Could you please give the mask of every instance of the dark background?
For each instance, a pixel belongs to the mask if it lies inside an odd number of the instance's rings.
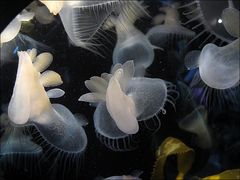
[[[60,86],[66,93],[64,97],[50,101],[53,103],[59,103],[64,105],[74,113],[80,113],[85,115],[89,121],[89,125],[85,127],[86,132],[88,139],[88,146],[84,155],[78,156],[71,162],[65,161],[70,154],[63,154],[61,161],[54,162],[54,158],[47,160],[34,160],[40,162],[40,169],[31,169],[35,164],[32,157],[27,157],[30,163],[26,162],[26,168],[23,164],[24,158],[17,164],[11,163],[17,161],[17,157],[13,157],[14,161],[9,161],[8,166],[4,167],[3,174],[4,179],[14,179],[18,178],[31,179],[83,179],[90,180],[100,176],[107,177],[117,175],[129,174],[136,169],[144,172],[141,178],[149,180],[155,159],[155,150],[165,138],[171,136],[179,138],[187,144],[195,149],[196,155],[194,164],[190,174],[196,174],[204,167],[207,162],[208,157],[212,154],[208,151],[198,148],[192,140],[192,135],[181,130],[177,127],[177,122],[183,112],[175,112],[172,107],[167,105],[167,114],[163,116],[159,114],[162,124],[160,131],[154,134],[144,129],[139,134],[140,141],[138,150],[130,152],[113,152],[100,143],[96,136],[93,124],[93,115],[95,108],[91,107],[86,103],[76,101],[81,95],[88,92],[84,85],[84,81],[95,75],[99,75],[104,72],[109,72],[112,62],[111,58],[113,49],[116,42],[116,35],[112,34],[113,40],[112,44],[105,43],[108,49],[105,59],[84,49],[71,46],[68,42],[67,36],[63,27],[58,17],[54,26],[37,24],[34,31],[31,35],[32,38],[49,46],[53,49],[54,60],[52,64],[48,69],[58,72],[63,78],[64,84]],[[176,84],[177,80],[184,80],[180,75],[179,69],[183,69],[182,65],[179,61],[180,58],[174,53],[176,45],[165,52],[155,50],[155,60],[153,64],[147,71],[149,77],[161,78],[172,82]],[[13,62],[2,67],[0,79],[1,85],[1,104],[7,104],[10,100],[15,80],[17,67],[17,63]],[[239,145],[234,147],[235,151],[224,150],[225,146],[223,145],[214,150],[214,154],[225,156],[220,168],[208,168],[199,174],[205,176],[221,170],[240,167],[238,162],[236,162]],[[1,31],[22,9],[28,5],[31,1],[23,0],[17,2],[4,0],[1,0],[0,12],[1,14]],[[224,127],[226,121],[231,121],[233,126],[239,127],[239,123],[234,123],[240,114],[226,110],[221,115],[213,116],[212,121],[220,121],[217,131],[221,133],[225,132]],[[172,157],[166,166],[168,179],[174,179],[176,175],[176,157]],[[145,33],[152,25],[150,19],[143,19],[135,24],[139,29]],[[151,5],[148,9],[152,16],[158,13],[159,1],[155,1],[156,5]],[[226,139],[226,145],[237,142],[238,140]],[[219,144],[224,144],[224,137],[219,137]],[[180,106],[180,99],[175,106]],[[146,0],[147,5],[151,3]],[[197,41],[193,46],[198,45]],[[78,161],[81,161],[80,165]],[[216,163],[220,162],[216,160]]]

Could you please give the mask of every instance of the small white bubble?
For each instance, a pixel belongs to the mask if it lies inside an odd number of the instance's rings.
[[[222,24],[220,23],[222,23],[222,19],[218,19],[218,23]]]

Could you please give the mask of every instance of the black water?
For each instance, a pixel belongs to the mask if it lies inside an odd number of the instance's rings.
[[[33,19],[35,25],[33,30],[27,35],[51,48],[54,58],[53,62],[48,69],[58,72],[65,83],[59,87],[67,93],[61,98],[50,101],[53,103],[63,104],[74,113],[79,113],[84,114],[87,118],[90,124],[85,129],[88,139],[88,146],[84,155],[80,156],[71,162],[64,161],[70,154],[63,154],[63,159],[54,164],[54,156],[48,160],[38,158],[33,161],[33,157],[19,157],[19,155],[13,156],[13,162],[7,158],[0,163],[4,164],[0,170],[0,179],[88,179],[93,179],[98,176],[107,177],[115,175],[131,174],[132,171],[137,170],[143,171],[141,178],[146,180],[150,178],[155,158],[155,150],[165,138],[170,136],[178,138],[195,150],[196,157],[192,169],[186,177],[198,176],[202,177],[223,171],[227,169],[240,168],[239,158],[240,150],[240,139],[239,131],[240,127],[239,118],[240,109],[228,107],[224,109],[209,112],[208,116],[209,126],[211,127],[215,145],[213,149],[209,150],[204,150],[198,147],[193,139],[193,135],[183,131],[178,128],[177,123],[183,116],[186,112],[182,111],[182,98],[178,99],[176,106],[176,112],[172,107],[167,104],[167,115],[158,114],[162,124],[160,130],[156,133],[151,132],[144,129],[139,133],[139,148],[130,152],[115,152],[108,149],[97,139],[93,125],[93,115],[95,108],[88,105],[87,103],[79,102],[78,99],[81,95],[88,92],[84,85],[84,81],[95,75],[99,75],[104,72],[109,72],[112,63],[111,59],[116,37],[113,32],[111,35],[113,39],[112,44],[104,42],[107,50],[104,50],[105,59],[85,49],[74,47],[68,43],[68,38],[58,16],[53,24],[43,26]],[[186,70],[183,65],[181,60],[185,52],[189,50],[188,48],[183,48],[185,44],[181,47],[176,43],[165,51],[155,50],[155,59],[153,64],[147,70],[147,77],[160,78],[171,82],[177,85],[179,91],[178,80],[183,82],[186,74]],[[1,68],[1,74],[0,78],[1,86],[1,103],[2,107],[6,106],[10,100],[15,80],[17,65],[17,58],[15,54],[12,62],[4,64]],[[166,165],[165,170],[167,179],[174,179],[177,171],[176,164],[176,157],[170,157]],[[144,18],[137,22],[136,26],[145,33],[152,26],[151,19]],[[157,8],[162,4],[157,1],[153,2],[145,1],[149,5],[148,10],[152,16],[158,13]],[[16,8],[11,8],[11,14],[7,3],[0,7],[7,6],[8,14],[1,14],[1,18],[5,19],[10,15],[14,14]],[[185,110],[191,112],[193,106],[184,104],[187,106]],[[30,44],[18,48],[32,48]],[[6,23],[1,21],[1,27],[5,27]],[[191,46],[198,46],[198,40]],[[33,168],[39,162],[39,168],[35,169]],[[210,156],[211,162],[207,163]],[[3,107],[1,111],[5,111]],[[26,160],[26,168],[24,166]]]

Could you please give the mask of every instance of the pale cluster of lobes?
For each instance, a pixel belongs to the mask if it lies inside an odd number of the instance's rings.
[[[8,108],[8,115],[11,122],[16,126],[30,126],[32,125],[36,127],[47,142],[58,149],[69,152],[81,152],[86,148],[87,138],[83,128],[81,126],[81,119],[76,119],[72,113],[64,106],[60,104],[51,104],[49,97],[50,98],[59,98],[65,94],[63,90],[56,88],[46,92],[44,88],[57,86],[63,83],[59,74],[50,70],[44,70],[51,64],[53,57],[49,52],[42,53],[37,56],[37,52],[36,48],[31,50],[18,52],[19,59],[16,80],[11,99]]]
[[[80,96],[79,101],[87,102],[97,107],[93,116],[93,121],[97,137],[107,147],[115,151],[133,150],[137,146],[134,141],[135,135],[141,130],[139,123],[150,121],[155,117],[160,125],[159,113],[166,113],[165,106],[167,102],[175,108],[176,100],[179,94],[173,84],[158,78],[150,78],[144,77],[146,69],[154,62],[154,49],[163,49],[167,41],[171,41],[175,37],[179,40],[184,38],[189,39],[194,37],[196,33],[180,25],[176,4],[169,7],[160,8],[166,15],[160,15],[157,20],[160,24],[153,27],[145,35],[134,26],[135,21],[143,16],[149,16],[141,2],[137,1],[123,1],[119,0],[107,1],[50,1],[41,0],[53,15],[59,14],[64,27],[70,41],[73,45],[85,48],[96,53],[96,42],[92,40],[94,36],[99,34],[103,30],[108,30],[115,28],[117,35],[117,42],[113,52],[111,73],[104,72],[99,76],[94,76],[85,81],[85,86],[91,92]],[[84,116],[76,116],[66,107],[60,104],[51,104],[50,98],[61,98],[65,94],[63,90],[56,88],[46,91],[45,87],[54,87],[63,84],[61,77],[57,72],[46,70],[53,61],[52,53],[45,52],[38,55],[36,48],[18,52],[18,67],[14,89],[8,108],[8,117],[14,127],[10,132],[6,131],[3,137],[3,148],[0,152],[1,155],[12,153],[29,152],[33,149],[38,152],[42,151],[40,147],[18,130],[19,127],[34,126],[45,140],[60,151],[72,153],[83,153],[87,146],[88,140],[83,126],[87,124]],[[233,6],[224,10],[222,16],[223,23],[228,33],[238,39],[221,48],[213,44],[208,44],[200,51],[193,51],[185,56],[185,65],[190,69],[199,68],[199,75],[201,79],[208,87],[221,90],[228,89],[239,85],[239,26],[232,26],[239,23],[239,12]],[[212,148],[212,141],[206,121],[207,117],[205,108],[200,106],[180,121],[179,128],[197,135],[197,145],[204,149]],[[24,11],[17,16],[1,34],[1,45],[13,39],[20,30],[22,21],[29,21],[35,14]],[[39,22],[46,23],[51,22],[53,17],[49,15],[43,18],[38,17]],[[21,144],[14,139],[21,136],[25,144]],[[93,11],[98,8],[97,14]],[[39,13],[46,10],[38,10]]]

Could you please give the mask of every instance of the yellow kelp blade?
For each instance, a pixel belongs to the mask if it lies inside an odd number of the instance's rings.
[[[195,153],[193,149],[185,145],[184,143],[177,139],[172,137],[167,137],[163,142],[158,149],[156,153],[156,160],[152,174],[151,180],[160,180],[165,179],[164,176],[164,167],[167,157],[171,155],[177,155],[178,175],[176,179],[180,180],[184,178],[184,176],[189,169],[191,168],[194,158]]]
[[[204,180],[240,180],[240,169],[233,169],[231,170],[227,170],[215,175],[209,176],[201,179]]]

